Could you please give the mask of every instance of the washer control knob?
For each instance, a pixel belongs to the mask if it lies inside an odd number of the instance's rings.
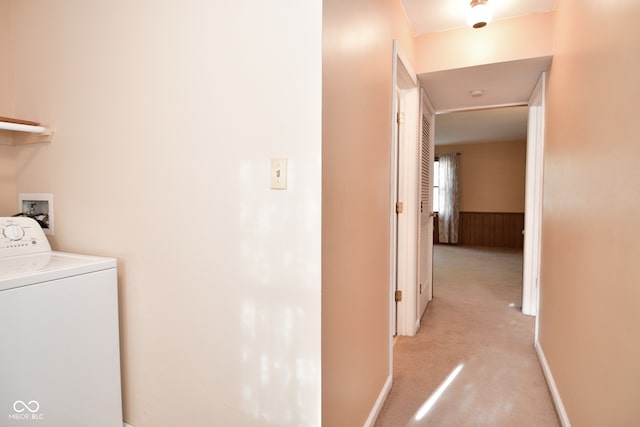
[[[24,235],[24,230],[20,227],[16,225],[9,225],[4,228],[3,233],[5,237],[11,240],[16,241],[21,239]]]

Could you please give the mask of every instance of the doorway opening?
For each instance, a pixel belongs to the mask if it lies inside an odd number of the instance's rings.
[[[434,202],[434,210],[437,214],[437,225],[433,236],[435,244],[456,245],[463,247],[494,248],[522,254],[524,243],[527,153],[528,105],[457,111],[437,115],[435,145],[439,174],[434,183],[434,194],[440,196]],[[520,309],[522,298],[521,293],[516,300],[508,302]],[[522,291],[521,273],[519,287]]]

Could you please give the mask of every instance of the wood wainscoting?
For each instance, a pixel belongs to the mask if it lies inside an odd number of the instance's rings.
[[[524,241],[524,237],[522,233],[524,229],[524,213],[486,212],[460,212],[459,225],[459,244],[467,246],[505,247],[512,248],[523,248]],[[434,244],[439,242],[438,236],[437,217],[434,222]]]

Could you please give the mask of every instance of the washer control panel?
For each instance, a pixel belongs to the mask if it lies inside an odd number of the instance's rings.
[[[26,255],[44,252],[50,252],[51,248],[47,239],[41,227],[34,219],[26,217],[0,217],[0,258],[19,255]]]

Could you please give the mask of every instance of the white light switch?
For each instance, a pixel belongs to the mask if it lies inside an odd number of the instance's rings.
[[[287,158],[275,158],[271,160],[271,189],[287,189]]]

